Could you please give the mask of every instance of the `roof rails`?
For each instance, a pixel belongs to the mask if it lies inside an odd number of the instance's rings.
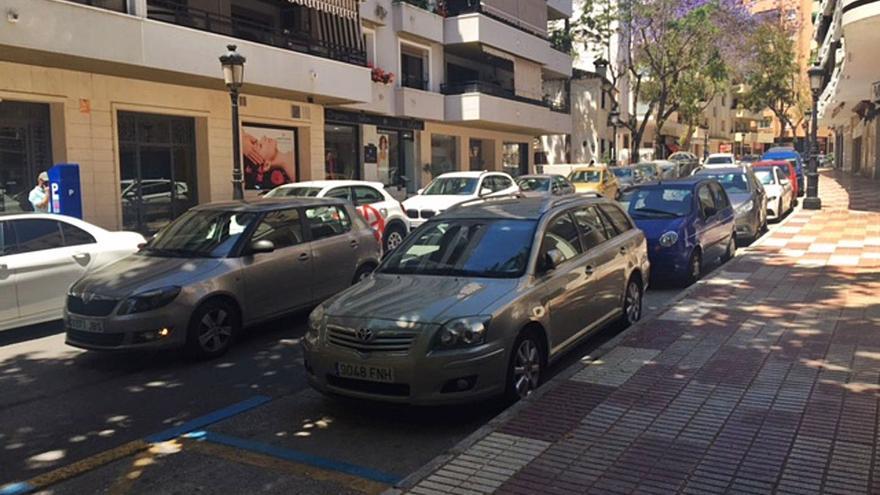
[[[494,201],[514,199],[524,198],[526,196],[520,192],[514,192],[508,194],[492,196],[479,197],[459,203],[457,203],[448,208],[447,211],[461,207],[471,206],[488,202]]]

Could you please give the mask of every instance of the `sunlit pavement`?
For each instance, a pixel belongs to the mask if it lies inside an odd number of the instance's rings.
[[[174,353],[93,354],[65,346],[56,323],[0,334],[0,457],[0,485],[22,481],[30,484],[8,485],[0,494],[44,490],[48,493],[164,493],[219,492],[378,493],[459,442],[508,406],[496,400],[469,406],[438,408],[412,408],[324,398],[306,386],[298,342],[305,329],[305,315],[300,314],[257,328],[222,360],[192,363]],[[575,349],[550,370],[554,375],[619,332],[609,327]],[[664,306],[682,290],[670,287],[650,290],[644,300],[647,314]],[[183,424],[170,440],[158,441],[156,435]],[[190,437],[177,435],[192,428]]]

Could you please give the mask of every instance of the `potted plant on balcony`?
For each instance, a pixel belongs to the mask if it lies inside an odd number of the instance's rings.
[[[448,8],[446,0],[437,0],[434,7],[433,12],[438,15],[444,18],[448,16]]]
[[[391,84],[394,80],[394,74],[389,71],[385,71],[378,67],[371,67],[371,78],[373,82],[377,82],[385,84]]]

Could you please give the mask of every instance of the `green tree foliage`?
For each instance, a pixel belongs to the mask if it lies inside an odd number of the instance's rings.
[[[751,55],[746,66],[744,80],[748,88],[743,99],[744,105],[756,112],[769,108],[781,123],[780,137],[784,137],[787,126],[792,129],[795,125],[791,118],[799,113],[802,119],[807,106],[803,81],[800,75],[797,60],[795,42],[789,29],[779,22],[763,22],[755,29],[750,38]]]

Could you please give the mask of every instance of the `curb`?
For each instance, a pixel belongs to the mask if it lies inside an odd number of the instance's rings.
[[[400,495],[417,484],[439,468],[490,434],[496,431],[501,425],[547,393],[566,381],[589,364],[609,352],[633,332],[655,322],[657,317],[694,292],[705,285],[730,262],[718,266],[692,285],[682,290],[659,308],[648,318],[640,321],[626,329],[597,348],[578,362],[572,364],[557,374],[527,398],[519,401],[506,409],[442,454],[440,454],[381,494],[383,495]],[[784,225],[803,207],[800,201],[784,219],[774,224],[761,238],[744,248],[738,248],[734,259],[748,255],[767,240],[775,230]],[[583,361],[588,358],[587,364]]]

